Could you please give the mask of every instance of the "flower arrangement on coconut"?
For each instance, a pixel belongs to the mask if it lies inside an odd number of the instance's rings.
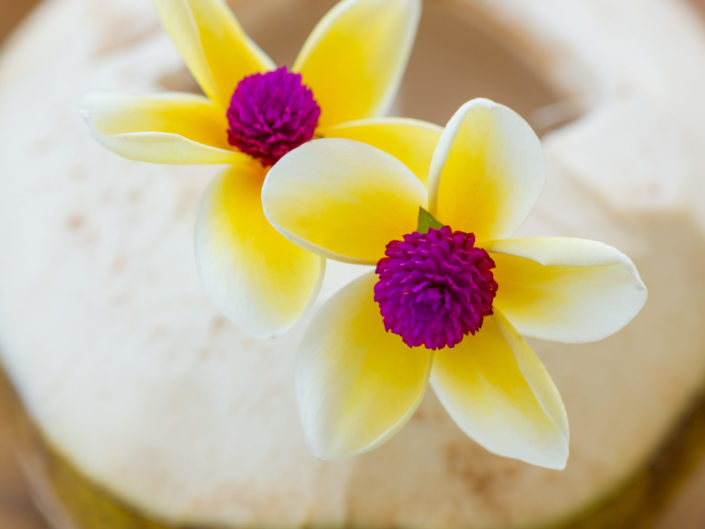
[[[545,173],[540,142],[525,120],[508,108],[481,98],[464,104],[443,128],[422,121],[380,117],[391,102],[410,52],[420,12],[420,0],[343,0],[314,29],[292,68],[278,67],[250,41],[222,0],[154,0],[161,18],[205,95],[165,94],[148,96],[88,95],[82,112],[97,139],[112,151],[132,159],[161,163],[230,164],[204,193],[196,230],[196,255],[203,284],[216,305],[246,332],[263,339],[285,333],[301,318],[317,295],[326,259],[377,267],[337,292],[317,313],[301,344],[296,380],[301,422],[314,456],[332,459],[371,450],[399,431],[421,403],[428,381],[460,429],[491,452],[549,468],[564,468],[568,455],[568,422],[561,398],[551,378],[522,335],[571,343],[599,340],[624,327],[644,305],[647,291],[629,257],[599,242],[566,238],[509,238],[527,216],[542,189]]]

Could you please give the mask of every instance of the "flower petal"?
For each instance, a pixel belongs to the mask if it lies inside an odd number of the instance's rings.
[[[202,199],[196,227],[196,259],[200,275],[206,291],[221,311],[250,334],[258,338],[269,338],[282,334],[291,328],[313,301],[319,290],[325,262],[319,257],[298,247],[285,239],[269,225],[262,212],[260,197],[263,168],[255,161],[230,167],[215,178]]]
[[[216,103],[226,109],[238,82],[245,76],[275,68],[271,59],[251,41],[223,0],[153,0],[164,27],[171,37],[191,72],[205,93]]]
[[[157,163],[188,164],[214,164],[233,163],[249,159],[246,155],[230,147],[227,142],[227,125],[219,110],[206,98],[191,94],[169,93],[145,96],[112,94],[88,94],[81,103],[81,112],[96,139],[108,149],[126,158]]]
[[[364,120],[349,122],[319,131],[325,137],[345,138],[366,143],[375,147],[393,156],[405,164],[425,185],[428,178],[429,169],[434,150],[442,132],[442,128],[432,123],[413,119],[399,118],[373,118]]]
[[[526,342],[499,312],[495,310],[495,315],[485,318],[482,328],[474,336],[468,335],[456,348],[446,348],[436,352],[431,377],[431,383],[440,400],[454,420],[467,435],[491,452],[548,468],[561,469],[565,466],[568,454],[569,431],[566,412],[559,393],[541,362]]]
[[[461,107],[449,121],[438,144],[432,161],[429,179],[429,209],[439,220],[455,229],[473,232],[480,241],[503,237],[513,232],[524,221],[540,194],[545,178],[545,166],[540,141],[531,128],[518,114],[506,107],[485,99],[474,99]]]
[[[304,82],[311,87],[322,111],[319,125],[326,127],[347,121],[376,116],[384,113],[394,97],[407,63],[414,40],[421,11],[421,0],[343,0],[324,17],[310,35],[293,66],[293,70],[302,73]]]
[[[296,388],[303,428],[314,455],[325,460],[356,454],[375,448],[394,435],[408,420],[421,402],[427,384],[431,355],[427,349],[407,347],[397,335],[386,333],[378,307],[373,299],[374,273],[369,273],[353,281],[332,297],[320,310],[305,335],[302,343],[296,371]]]
[[[407,167],[390,155],[369,145],[350,140],[332,138],[311,141],[288,153],[271,168],[263,185],[262,196],[265,214],[274,227],[291,240],[323,256],[352,263],[375,264],[383,255],[388,242],[416,229],[418,208],[426,204],[426,192],[424,186]]]
[[[521,333],[538,338],[570,343],[596,341],[610,335],[624,327],[641,309],[647,299],[647,290],[631,260],[616,249],[603,243],[580,239],[555,237],[502,240],[485,245],[496,264],[494,275],[499,286],[495,302]]]

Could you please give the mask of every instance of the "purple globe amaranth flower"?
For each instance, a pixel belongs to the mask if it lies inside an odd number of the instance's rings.
[[[402,341],[411,347],[423,345],[429,349],[440,349],[447,346],[453,347],[460,342],[467,333],[475,334],[480,328],[484,317],[493,314],[492,303],[498,287],[491,270],[496,265],[484,249],[475,247],[475,234],[452,230],[447,225],[439,229],[430,228],[427,234],[416,232],[405,235],[402,241],[394,240],[387,244],[385,255],[378,263],[376,269],[379,279],[374,288],[374,299],[379,304],[386,330],[401,335]]]
[[[303,83],[301,75],[289,72],[285,66],[272,71],[251,75],[242,79],[238,84],[233,94],[227,114],[229,124],[228,135],[229,144],[258,159],[266,166],[270,166],[291,150],[308,141],[313,137],[320,115],[320,108],[313,96],[311,89]]]

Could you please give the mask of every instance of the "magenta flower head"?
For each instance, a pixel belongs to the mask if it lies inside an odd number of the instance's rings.
[[[229,125],[228,140],[231,145],[259,160],[266,166],[271,166],[286,153],[312,138],[316,129],[321,111],[310,88],[303,84],[301,74],[289,72],[285,66],[269,72],[254,74],[246,77],[239,82],[231,100],[227,113]]]
[[[374,299],[379,305],[385,328],[399,335],[408,346],[423,346],[429,349],[440,349],[447,346],[452,347],[461,342],[466,333],[474,334],[482,327],[483,318],[492,314],[492,303],[497,291],[497,285],[492,273],[495,263],[484,249],[475,247],[475,238],[473,234],[460,231],[453,232],[447,225],[438,229],[430,228],[427,233],[415,232],[405,235],[402,240],[391,241],[386,248],[386,257],[378,262],[376,269],[379,279],[374,288]]]

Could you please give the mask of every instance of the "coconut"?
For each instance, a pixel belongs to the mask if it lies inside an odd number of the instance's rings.
[[[671,493],[670,484],[693,463],[705,438],[702,390],[705,380],[705,276],[705,218],[697,201],[704,191],[698,178],[705,165],[699,134],[705,118],[705,32],[686,4],[672,1],[609,0],[447,0],[427,1],[420,39],[396,110],[406,115],[443,121],[471,95],[485,95],[519,108],[543,130],[549,174],[546,190],[522,234],[567,235],[601,239],[632,256],[651,292],[646,308],[625,330],[599,343],[578,346],[532,342],[563,395],[571,422],[571,457],[564,472],[545,470],[489,454],[458,430],[431,393],[400,435],[370,454],[328,463],[310,456],[298,422],[293,385],[293,361],[306,319],[288,335],[271,341],[252,340],[218,313],[202,292],[193,260],[193,227],[198,199],[217,168],[148,165],[118,158],[93,142],[75,107],[82,93],[95,90],[134,92],[196,89],[148,3],[140,0],[48,0],[8,44],[0,61],[0,133],[3,142],[0,206],[0,360],[24,405],[43,451],[29,454],[25,465],[45,506],[66,527],[125,529],[193,526],[244,527],[348,526],[468,529],[637,525]],[[245,26],[280,61],[288,61],[315,20],[333,2],[321,0],[242,1],[233,3]],[[320,302],[363,270],[331,263]],[[491,85],[476,80],[507,66],[508,48],[524,60]],[[470,86],[498,91],[473,94],[463,83],[471,75]],[[467,33],[474,23],[502,44],[498,45],[481,32]]]

